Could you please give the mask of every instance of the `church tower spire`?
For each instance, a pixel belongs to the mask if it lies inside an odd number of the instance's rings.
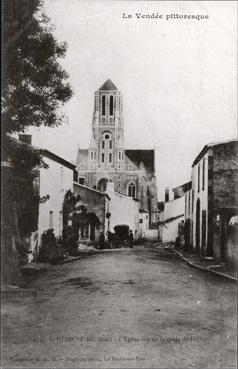
[[[112,170],[119,171],[124,169],[124,124],[122,106],[122,98],[121,93],[109,78],[95,93],[95,100],[92,127],[92,133],[91,142],[89,150],[89,165],[93,171],[96,166],[102,170]]]

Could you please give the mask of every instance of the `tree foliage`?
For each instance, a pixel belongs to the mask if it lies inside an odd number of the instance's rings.
[[[39,0],[5,0],[2,3],[3,21],[2,69],[3,73],[2,86],[2,160],[10,163],[10,169],[5,169],[7,175],[3,174],[2,194],[4,198],[3,215],[3,224],[9,224],[10,215],[16,210],[18,217],[19,232],[24,235],[36,229],[36,213],[39,203],[39,197],[34,188],[34,183],[37,179],[38,169],[44,165],[39,151],[25,144],[21,144],[11,136],[17,133],[21,133],[31,126],[39,127],[44,126],[53,127],[59,125],[65,120],[60,108],[72,97],[72,91],[68,81],[68,76],[58,61],[65,56],[66,48],[66,43],[59,43],[52,34],[53,29],[50,25],[49,20],[43,13],[43,3]]]
[[[8,0],[4,1],[3,14],[3,75],[2,98],[2,118],[4,126],[4,132],[9,133],[24,131],[29,126],[57,126],[63,122],[64,117],[59,108],[72,97],[72,91],[68,81],[68,76],[59,63],[58,59],[65,56],[66,48],[66,44],[57,42],[52,33],[52,27],[50,27],[48,18],[40,13],[42,5],[39,0]]]

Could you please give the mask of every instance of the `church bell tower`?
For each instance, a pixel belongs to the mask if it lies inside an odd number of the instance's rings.
[[[95,93],[95,98],[92,128],[92,133],[90,145],[88,153],[89,169],[93,171],[97,170],[104,171],[120,171],[124,170],[125,155],[124,148],[124,124],[122,108],[122,97],[120,92],[109,78]]]

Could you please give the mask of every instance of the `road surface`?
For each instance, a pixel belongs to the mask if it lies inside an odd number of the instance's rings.
[[[4,294],[3,311],[3,333],[2,366],[6,368],[169,368],[236,368],[236,287],[232,283],[191,268],[175,256],[165,253],[157,253],[154,248],[141,245],[132,249],[115,251],[89,256],[68,264],[55,266],[29,283],[25,289],[20,292]]]

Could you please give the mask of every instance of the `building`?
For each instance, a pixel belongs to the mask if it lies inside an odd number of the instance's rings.
[[[185,220],[184,229],[185,249],[188,251],[192,251],[193,237],[193,204],[194,192],[192,188],[192,181],[188,182],[187,182],[184,194],[185,198]]]
[[[185,195],[187,192],[191,187],[191,182],[186,182],[185,184],[175,187],[177,188],[172,189],[172,190],[174,194],[174,199],[181,198],[179,197],[185,196]]]
[[[79,201],[76,206],[82,205],[89,210],[91,214],[95,214],[100,223],[98,227],[93,226],[85,221],[83,233],[82,230],[79,235],[79,241],[98,241],[100,232],[107,234],[107,231],[114,233],[114,227],[117,225],[126,224],[133,232],[135,239],[145,236],[145,232],[149,227],[149,217],[148,212],[143,212],[139,211],[139,201],[133,198],[123,195],[115,191],[114,184],[113,182],[106,182],[106,189],[104,192],[96,190],[81,184],[74,182],[74,195],[79,196]]]
[[[78,149],[76,162],[78,174],[78,183],[100,191],[105,191],[106,187],[106,183],[112,181],[115,185],[115,191],[125,196],[138,199],[140,209],[149,212],[149,223],[152,228],[157,222],[157,193],[155,171],[155,153],[154,149],[146,150],[126,150],[124,146],[124,130],[123,105],[121,92],[117,88],[109,79],[95,92],[95,97],[91,138],[89,149]]]
[[[127,224],[133,232],[134,238],[137,239],[142,236],[142,229],[139,225],[139,220],[143,218],[139,215],[139,201],[131,197],[126,196],[119,193],[115,191],[115,186],[113,182],[107,182],[106,187],[106,192],[109,196],[110,200],[108,204],[108,212],[110,216],[107,223],[107,229],[113,232],[116,225]]]
[[[74,195],[79,196],[79,201],[78,206],[83,205],[90,213],[95,215],[92,219],[96,216],[99,222],[99,225],[96,224],[96,222],[90,222],[90,216],[86,221],[82,227],[81,226],[79,237],[79,241],[98,241],[100,232],[102,232],[105,234],[108,229],[106,229],[106,219],[109,206],[108,204],[110,197],[104,192],[99,191],[78,183],[74,181]]]
[[[162,242],[171,242],[175,243],[183,234],[184,228],[185,202],[185,192],[189,183],[185,184],[177,187],[173,189],[174,194],[174,198],[169,202],[169,190],[170,189],[166,188],[165,193],[165,199],[163,215],[162,218],[160,215],[160,237],[162,240]]]
[[[193,209],[191,210],[192,214],[193,229],[192,233],[193,237],[193,249],[197,251],[202,257],[213,257],[228,264],[237,264],[237,252],[236,248],[237,236],[238,195],[238,139],[228,141],[206,144],[194,161],[192,167],[192,190],[190,194],[190,202],[192,197]]]
[[[58,238],[62,236],[63,222],[63,204],[65,195],[68,190],[73,191],[73,184],[75,165],[46,149],[38,149],[43,157],[44,162],[48,165],[48,168],[40,168],[37,181],[34,185],[36,190],[39,194],[40,200],[38,222],[38,231],[32,234],[32,243],[31,241],[33,255],[37,255],[40,246],[42,233],[49,229],[53,229],[56,237]]]
[[[156,228],[155,230],[149,229],[149,212],[145,210],[139,210],[139,221],[138,234],[138,238],[147,239],[149,239],[151,234],[151,232],[156,231]],[[157,237],[158,239],[158,234]]]

